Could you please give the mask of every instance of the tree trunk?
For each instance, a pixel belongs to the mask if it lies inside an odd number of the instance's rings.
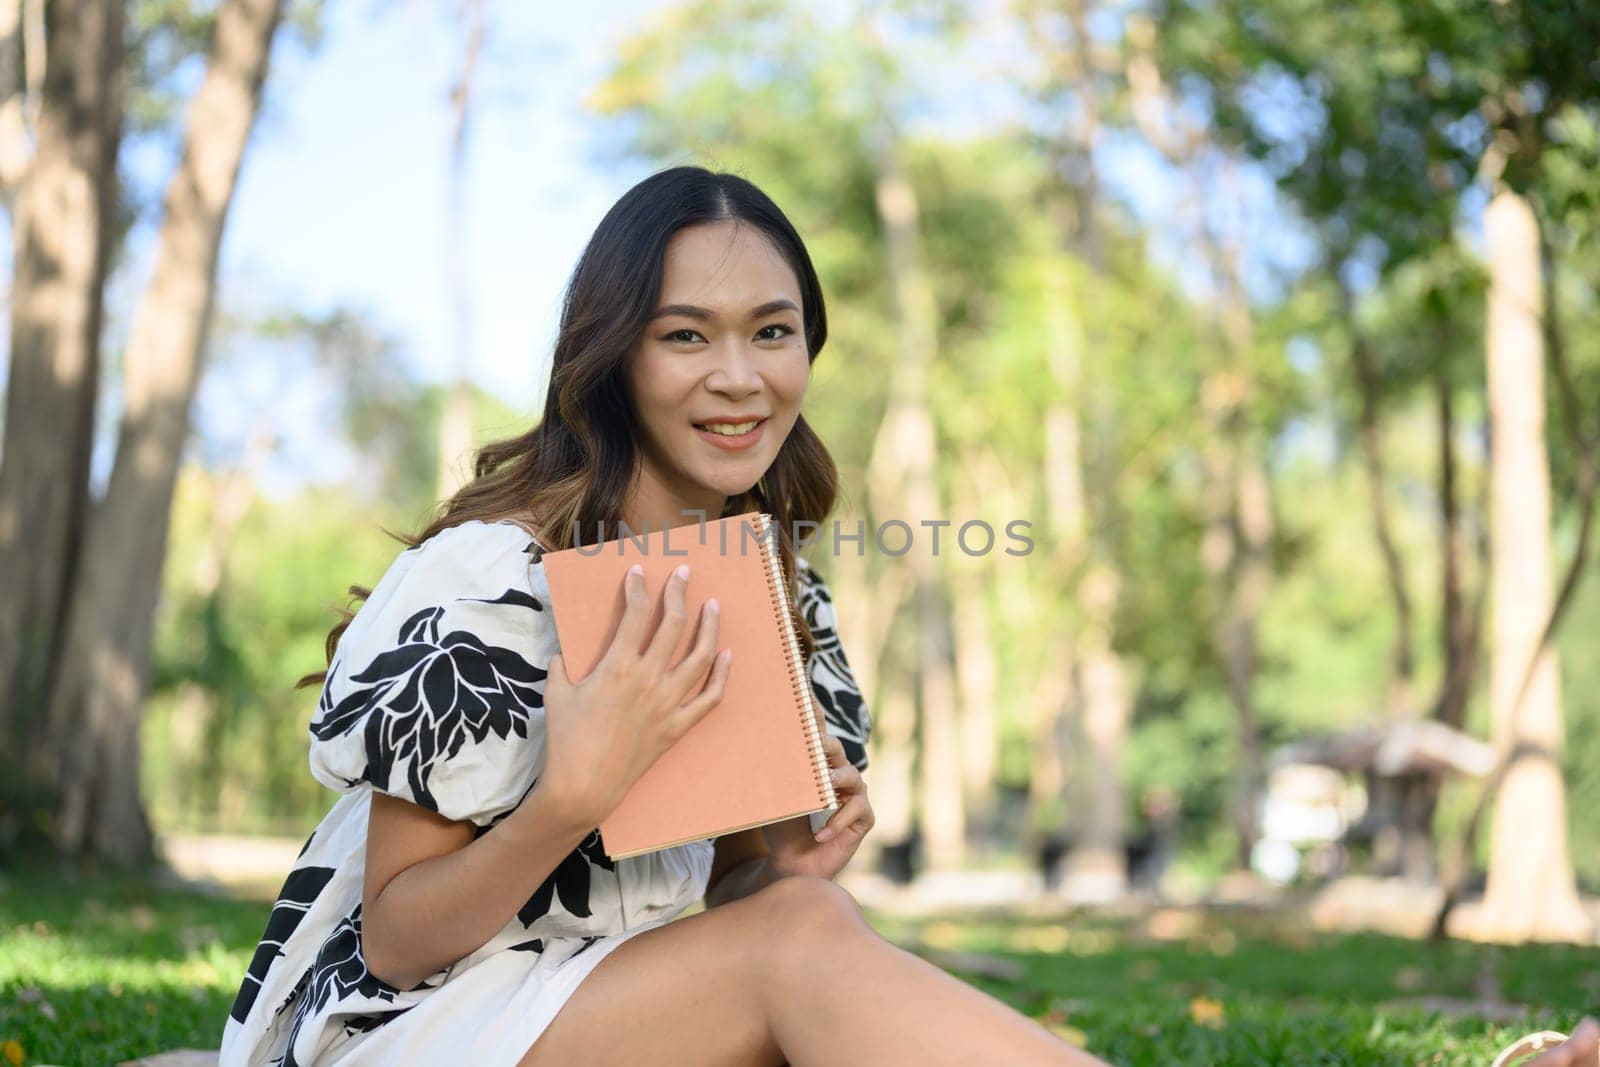
[[[863,840],[857,857],[864,869],[876,869],[885,845],[904,843],[914,822],[912,767],[915,727],[915,707],[909,695],[890,697],[889,686],[899,684],[896,673],[888,668],[887,644],[903,593],[900,570],[889,571],[879,581],[869,577],[864,549],[859,555],[853,542],[844,541],[830,560],[832,569],[828,576],[833,586],[840,633],[848,644],[853,674],[872,714],[874,726],[869,742],[870,762],[869,770],[877,828]],[[843,537],[852,534],[854,518],[838,518]],[[833,548],[833,530],[828,530],[822,543]]]
[[[23,25],[22,0],[0,0],[0,198],[9,206],[24,177],[31,158],[30,134],[25,116]]]
[[[888,408],[874,443],[867,477],[876,522],[899,520],[911,526],[914,540],[904,559],[912,579],[910,625],[915,628],[917,690],[921,725],[921,814],[929,864],[935,868],[959,867],[964,855],[965,836],[951,626],[941,564],[932,551],[931,531],[920,523],[943,515],[936,481],[937,439],[929,407],[928,378],[938,350],[938,311],[922,259],[917,196],[900,160],[899,134],[886,116],[875,134],[873,152],[878,170],[875,191],[877,212],[885,234],[888,270],[899,341]],[[860,31],[871,37],[870,22],[863,21]],[[940,552],[950,540],[945,531]]]
[[[7,778],[22,804],[43,802],[53,774],[48,762],[24,755],[42,724],[65,633],[65,607],[88,512],[88,485],[98,373],[103,290],[114,229],[116,164],[122,111],[123,5],[102,0],[63,0],[50,6],[48,75],[42,87],[36,152],[15,198],[10,371],[0,472],[0,627],[0,732],[22,773]]]
[[[999,684],[995,651],[996,627],[989,594],[997,582],[990,556],[969,556],[952,543],[953,565],[952,585],[956,676],[960,692],[961,756],[964,801],[969,820],[989,828],[998,807],[997,784],[999,765]],[[987,448],[975,450],[961,468],[964,506],[958,505],[966,514],[979,514],[985,499],[1005,517],[1023,514],[999,456]]]
[[[1439,547],[1442,562],[1440,592],[1443,621],[1441,639],[1444,666],[1439,695],[1435,707],[1435,718],[1459,730],[1464,725],[1467,704],[1476,667],[1479,642],[1479,614],[1469,605],[1464,592],[1463,562],[1467,549],[1461,518],[1454,443],[1455,427],[1453,384],[1442,365],[1434,374],[1440,512]]]
[[[1235,721],[1235,778],[1233,806],[1237,866],[1248,870],[1259,833],[1256,805],[1263,778],[1254,684],[1257,666],[1257,626],[1267,598],[1271,579],[1270,547],[1274,529],[1270,483],[1262,457],[1262,445],[1248,415],[1254,384],[1250,363],[1254,345],[1254,319],[1242,279],[1242,251],[1236,234],[1219,235],[1202,222],[1201,237],[1218,294],[1219,351],[1201,387],[1201,408],[1209,432],[1202,456],[1206,473],[1206,529],[1202,542],[1202,562],[1223,600],[1211,627]],[[1199,151],[1191,147],[1189,155],[1194,200],[1205,218],[1208,187],[1198,169]],[[1234,186],[1231,164],[1222,162],[1221,186],[1226,197]]]
[[[1083,749],[1075,767],[1086,776],[1086,810],[1070,855],[1061,891],[1071,900],[1082,902],[1104,902],[1118,899],[1127,892],[1127,866],[1124,846],[1126,805],[1121,759],[1131,715],[1130,687],[1123,662],[1114,649],[1112,623],[1121,593],[1121,578],[1115,569],[1095,562],[1080,581],[1078,600],[1085,610],[1078,636]]]
[[[1256,447],[1247,443],[1240,445],[1235,491],[1239,552],[1222,639],[1229,695],[1235,710],[1236,778],[1236,825],[1238,832],[1238,860],[1245,867],[1259,833],[1255,804],[1263,785],[1260,727],[1254,701],[1258,653],[1257,627],[1266,603],[1271,583],[1270,545],[1274,526],[1268,476]]]
[[[1415,660],[1412,643],[1413,612],[1406,572],[1389,512],[1380,415],[1380,389],[1367,340],[1357,324],[1348,293],[1345,295],[1345,318],[1351,335],[1350,358],[1359,401],[1358,439],[1367,486],[1374,535],[1382,557],[1394,611],[1395,628],[1389,690],[1385,698],[1385,714],[1393,719],[1412,713]]]
[[[1493,742],[1503,757],[1517,753],[1500,786],[1493,816],[1488,884],[1484,906],[1485,934],[1504,940],[1588,938],[1592,928],[1579,904],[1567,847],[1566,799],[1560,765],[1563,737],[1557,653],[1540,642],[1552,604],[1550,479],[1544,431],[1543,302],[1538,224],[1527,200],[1504,187],[1495,194],[1484,216],[1490,272],[1487,347],[1491,435],[1492,549],[1492,630],[1490,694]]]
[[[444,266],[445,286],[452,314],[452,340],[455,362],[455,377],[446,395],[440,424],[437,490],[440,499],[448,499],[469,479],[473,438],[473,399],[470,384],[472,333],[472,302],[466,251],[466,191],[467,135],[474,79],[484,35],[483,0],[466,0],[466,39],[459,76],[450,93],[452,120]]]
[[[960,691],[961,721],[960,757],[962,766],[963,796],[970,821],[987,825],[995,811],[999,732],[997,674],[994,650],[994,636],[983,573],[975,571],[959,576],[953,584],[957,677]]]
[[[1082,293],[1058,276],[1051,329],[1052,389],[1057,405],[1046,414],[1047,461],[1052,469],[1049,504],[1077,612],[1069,666],[1069,699],[1057,705],[1061,711],[1076,710],[1079,722],[1059,725],[1049,733],[1081,742],[1069,750],[1069,792],[1085,798],[1060,890],[1071,900],[1113,900],[1126,892],[1125,801],[1121,765],[1132,708],[1126,668],[1114,640],[1122,586],[1113,548],[1099,530],[1116,504],[1116,473],[1102,463],[1095,479],[1088,476],[1097,469],[1082,445],[1088,391],[1082,375],[1081,354],[1086,348]],[[1072,130],[1055,145],[1057,173],[1074,173],[1071,197],[1058,190],[1049,211],[1062,250],[1084,266],[1095,281],[1107,282],[1106,242],[1100,215],[1101,198],[1095,156],[1100,144],[1102,108],[1089,28],[1097,6],[1093,0],[1070,0],[1063,9],[1071,32],[1063,43],[1047,30],[1037,36],[1074,89],[1078,104]],[[1095,522],[1088,518],[1088,501],[1094,500]]]
[[[1267,597],[1271,576],[1270,547],[1274,529],[1269,482],[1257,438],[1242,416],[1253,385],[1247,362],[1253,343],[1253,318],[1241,279],[1238,240],[1220,240],[1206,222],[1209,185],[1197,171],[1209,131],[1183,119],[1156,59],[1157,30],[1154,21],[1142,15],[1127,20],[1128,56],[1125,69],[1133,118],[1140,131],[1173,165],[1189,170],[1192,213],[1199,220],[1199,237],[1218,290],[1223,359],[1202,384],[1202,406],[1211,433],[1202,458],[1206,473],[1202,564],[1223,598],[1212,626],[1213,643],[1223,667],[1228,698],[1234,709],[1236,758],[1232,820],[1235,826],[1238,864],[1247,869],[1258,831],[1255,804],[1262,777],[1259,730],[1253,697],[1257,650],[1255,629]],[[1222,197],[1235,196],[1231,170],[1224,164]]]
[[[52,703],[51,720],[61,763],[62,802],[56,842],[63,851],[89,850],[115,860],[133,860],[149,852],[150,834],[139,794],[139,722],[148,682],[151,637],[167,543],[172,496],[201,363],[214,292],[216,265],[227,212],[258,105],[283,0],[227,0],[219,11],[205,77],[191,105],[181,157],[167,190],[153,276],[135,312],[125,359],[126,407],[107,493],[90,526],[85,561],[71,601],[66,667]]]

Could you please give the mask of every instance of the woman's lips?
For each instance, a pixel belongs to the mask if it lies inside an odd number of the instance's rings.
[[[763,434],[766,420],[763,419],[747,433],[735,436],[720,434],[695,426],[696,433],[713,446],[726,450],[736,451],[748,448],[757,443]]]

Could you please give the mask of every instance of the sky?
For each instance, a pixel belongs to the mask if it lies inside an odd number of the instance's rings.
[[[444,264],[450,136],[448,93],[462,58],[464,29],[451,0],[347,0],[323,5],[324,33],[314,46],[280,30],[264,98],[228,219],[219,272],[218,303],[224,314],[248,316],[352,310],[376,330],[395,339],[412,377],[433,383],[450,379],[456,360]],[[619,41],[671,0],[609,0],[594,4],[485,0],[488,33],[474,88],[466,172],[466,271],[472,306],[467,373],[512,412],[531,417],[541,408],[559,307],[568,275],[595,225],[619,196],[658,165],[616,153],[617,126],[587,111],[584,97],[603,77]],[[900,45],[896,57],[910,69],[919,107],[906,121],[912,134],[934,127],[953,137],[1009,121],[1019,114],[1013,83],[1021,49],[1012,20],[996,16],[971,36],[970,51],[960,59]],[[268,406],[278,423],[304,429],[330,419],[326,390],[284,379],[304,373],[247,349],[203,383],[195,415],[200,438],[223,454],[242,448],[248,425]],[[1186,210],[1149,149],[1112,140],[1098,161],[1111,189],[1145,220],[1156,258],[1183,278],[1194,268],[1185,255],[1184,226],[1148,225]],[[125,246],[128,257],[111,284],[108,358],[113,361],[148,269],[159,212],[149,210]],[[312,431],[274,459],[282,490],[300,478],[335,480],[347,473],[359,444]],[[136,195],[155,204],[171,170],[176,138],[129,138],[123,168]],[[1261,206],[1246,223],[1267,259],[1302,259],[1304,251],[1280,222],[1265,176],[1247,173],[1245,202]],[[109,473],[120,406],[115,365],[104,378],[94,481]],[[839,18],[840,0],[819,1],[818,17]],[[952,64],[968,76],[948,77]]]
[[[417,376],[431,382],[448,378],[455,361],[444,269],[450,122],[447,94],[460,62],[462,35],[447,4],[418,0],[408,4],[329,3],[325,37],[312,51],[292,40],[276,55],[263,112],[248,152],[228,225],[220,274],[223,300],[260,308],[276,303],[310,312],[349,306],[398,339]],[[658,1],[608,0],[604,5],[489,2],[486,44],[476,84],[467,166],[467,271],[472,299],[471,376],[517,411],[532,411],[544,378],[564,283],[592,229],[621,192],[651,171],[646,163],[622,170],[597,158],[601,146],[581,99],[604,71],[608,49]]]

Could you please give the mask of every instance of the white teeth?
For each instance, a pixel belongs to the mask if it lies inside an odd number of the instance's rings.
[[[719,424],[705,425],[701,427],[711,432],[727,436],[736,436],[750,432],[758,425],[760,420],[734,424]]]

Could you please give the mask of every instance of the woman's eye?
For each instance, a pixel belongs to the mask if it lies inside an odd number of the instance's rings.
[[[784,324],[772,324],[765,327],[758,333],[758,337],[763,333],[769,330],[777,330],[782,331],[777,336],[766,338],[770,340],[774,340],[794,332],[792,328]]]
[[[697,332],[689,329],[683,329],[667,335],[664,340],[676,342],[681,342],[686,343],[699,336]]]

